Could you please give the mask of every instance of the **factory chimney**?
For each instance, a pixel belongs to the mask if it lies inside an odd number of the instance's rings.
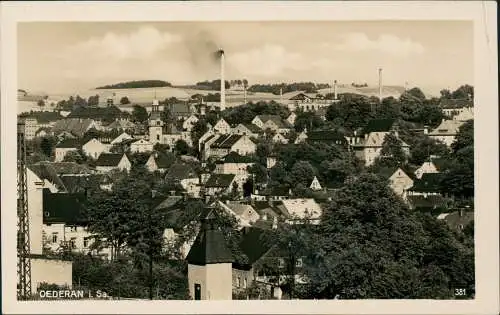
[[[334,80],[333,90],[334,96],[334,100],[337,100],[337,80]]]
[[[224,51],[221,49],[219,50],[220,60],[220,82],[221,86],[220,87],[220,109],[221,111],[225,110],[225,55]]]
[[[380,68],[378,69],[379,77],[379,99],[381,103],[382,101],[382,88],[383,90],[382,85],[382,68]]]

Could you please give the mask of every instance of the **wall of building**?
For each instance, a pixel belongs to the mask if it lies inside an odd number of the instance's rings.
[[[232,300],[232,263],[222,263],[220,264],[212,264],[206,265],[207,276],[206,281],[207,286],[206,295],[208,300]]]
[[[50,284],[55,284],[59,286],[67,286],[72,287],[72,261],[67,261],[51,259],[31,258],[31,274],[32,292],[36,292],[39,285],[44,282]]]
[[[82,150],[86,155],[92,157],[90,158],[97,159],[100,155],[101,153],[109,151],[108,150],[108,146],[105,146],[107,145],[101,143],[100,141],[93,139],[82,146]]]
[[[207,288],[206,283],[207,285],[207,281],[206,266],[200,266],[196,265],[188,264],[188,278],[189,292],[191,299],[195,299],[195,284],[201,284],[201,300],[207,300]]]
[[[451,146],[455,139],[455,135],[430,135],[428,136],[438,141],[440,141],[447,145],[448,147],[452,147]]]
[[[232,146],[231,151],[237,152],[238,154],[243,155],[247,155],[252,154],[256,152],[256,145],[248,136],[244,136],[239,140]]]
[[[33,254],[42,254],[43,235],[42,231],[43,219],[43,194],[44,182],[38,178],[28,167],[27,172],[27,188],[28,208],[29,218],[30,240],[30,252]]]

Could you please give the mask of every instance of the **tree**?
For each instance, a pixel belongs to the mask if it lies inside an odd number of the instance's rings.
[[[309,187],[314,177],[317,173],[317,171],[308,161],[302,161],[298,160],[292,167],[290,175],[290,180],[291,180],[290,184],[294,187],[298,184],[302,184],[305,187]]]
[[[328,121],[332,121],[341,126],[349,130],[353,130],[365,126],[369,120],[373,118],[373,114],[372,110],[373,104],[367,97],[358,95],[343,95],[343,96],[338,103],[330,105],[327,109],[326,118]]]
[[[400,104],[398,100],[391,96],[391,97],[384,98],[379,106],[377,106],[376,113],[376,115],[375,113],[377,119],[399,119],[401,115],[399,110]]]
[[[148,115],[147,110],[143,107],[138,105],[134,105],[133,108],[132,116],[134,121],[138,122],[142,122],[140,123],[147,121],[148,117]]]
[[[415,144],[411,145],[411,154],[409,162],[415,165],[420,165],[429,159],[430,156],[433,155],[442,157],[446,157],[449,153],[448,147],[445,144],[438,141],[427,136],[418,139]]]
[[[474,87],[469,85],[462,85],[456,90],[452,92],[451,97],[454,99],[473,99],[474,97]]]
[[[406,161],[406,155],[402,148],[402,143],[400,139],[392,132],[385,136],[380,154],[375,163],[380,166],[389,166],[391,167],[403,165]]]
[[[305,274],[309,280],[305,294],[310,298],[333,298],[338,297],[342,299],[379,298],[438,298],[445,299],[453,297],[453,289],[458,287],[473,288],[474,284],[473,252],[458,241],[446,224],[429,216],[410,211],[406,206],[390,189],[386,183],[373,174],[363,174],[338,191],[324,211],[321,225],[310,236],[315,249],[309,250],[305,264]]]
[[[45,105],[45,101],[41,99],[37,102],[37,104],[40,108],[41,110]]]
[[[473,120],[469,120],[459,128],[459,131],[454,142],[452,143],[451,147],[453,152],[456,153],[460,150],[470,146],[471,147],[475,146],[474,145],[474,122]]]
[[[58,140],[54,137],[43,137],[41,140],[40,144],[40,148],[43,154],[48,157],[51,157],[57,141]]]
[[[77,151],[70,151],[66,153],[63,159],[63,162],[74,162],[80,164],[84,162],[85,161],[85,157]]]
[[[98,106],[99,104],[99,95],[94,95],[96,96],[90,96],[88,99],[88,106]]]
[[[88,106],[86,105],[88,105],[86,100],[82,98],[78,95],[77,95],[75,100],[74,102],[74,106],[78,108],[83,108]]]
[[[307,111],[307,112],[300,111],[297,115],[294,126],[296,131],[300,132],[304,130],[306,128],[310,131],[315,130],[323,126],[324,122],[320,117],[315,114],[315,112],[311,112]]]
[[[124,105],[126,104],[130,104],[130,101],[127,96],[125,96],[120,99],[120,104]]]
[[[178,140],[175,144],[175,152],[180,155],[184,155],[188,153],[189,151],[189,145],[185,142],[187,141],[182,140]]]
[[[426,97],[424,93],[417,87],[415,87],[404,93],[406,93],[411,96],[423,101],[424,99],[425,101]]]

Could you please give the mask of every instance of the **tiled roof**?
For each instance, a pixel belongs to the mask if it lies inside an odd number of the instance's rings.
[[[300,93],[288,99],[291,100],[303,100],[310,99],[312,98],[303,93]]]
[[[174,104],[169,104],[167,107],[172,115],[175,116],[189,116],[192,112],[189,104],[185,103],[176,103]]]
[[[210,209],[202,221],[202,228],[195,240],[186,258],[189,264],[201,265],[221,263],[231,263],[234,261],[233,256],[227,245],[221,230],[213,223],[216,219],[216,214],[215,209]]]
[[[408,201],[412,207],[412,208],[417,209],[431,209],[438,208],[442,206],[446,205],[446,199],[443,197],[439,195],[432,195],[424,197],[425,196],[420,195],[416,195],[414,196],[410,195],[408,196],[407,197]]]
[[[413,187],[409,190],[413,191],[418,192],[439,192],[441,187],[440,185],[442,177],[442,173],[424,173],[420,179],[414,181]]]
[[[459,132],[459,128],[466,122],[454,120],[443,120],[441,124],[436,128],[429,133],[429,135],[438,135],[436,136],[443,135],[455,135]]]
[[[326,141],[330,142],[335,141],[339,141],[343,144],[347,144],[347,141],[345,137],[342,133],[332,130],[325,130],[323,131],[311,131],[307,132],[307,140],[310,141]]]
[[[124,155],[124,154],[104,153],[102,153],[99,157],[96,162],[96,166],[117,166],[121,160]]]
[[[96,183],[96,177],[92,175],[83,175],[85,176],[77,175],[78,176],[72,175],[67,175],[63,176],[60,176],[60,178],[63,182],[65,186],[68,193],[83,193],[86,189],[91,187],[93,183]]]
[[[20,115],[20,117],[25,118],[33,118],[37,120],[38,124],[44,124],[52,122],[54,122],[63,118],[63,117],[59,112],[55,111],[35,111],[25,115]]]
[[[244,229],[239,246],[248,259],[248,264],[251,265],[257,261],[264,255],[273,247],[274,243],[274,239],[268,230],[263,229],[254,227],[250,227]]]
[[[166,169],[170,167],[174,162],[174,157],[158,152],[154,157],[156,164],[160,169]]]
[[[89,128],[93,121],[93,120],[89,119],[69,118],[61,119],[56,122],[53,128],[54,133],[57,134],[61,133],[65,131],[69,132],[75,135],[75,136],[82,137]]]
[[[243,123],[240,125],[242,125],[252,132],[255,133],[259,133],[263,132],[262,129],[257,126],[253,124],[247,123]]]
[[[235,152],[230,152],[229,154],[225,156],[222,160],[223,163],[252,163],[253,161],[251,157],[247,156],[243,156]]]
[[[59,223],[82,225],[87,221],[84,214],[84,210],[86,199],[85,195],[81,194],[59,193],[52,193],[47,189],[43,189],[43,214],[44,212],[43,220],[44,224]]]
[[[168,178],[181,180],[191,178],[197,178],[198,176],[194,169],[190,164],[186,163],[179,162],[175,162],[175,163],[171,165],[167,173],[165,178]]]
[[[212,174],[205,184],[206,187],[217,188],[227,188],[233,181],[236,175],[232,174]]]
[[[229,149],[238,141],[244,136],[240,135],[228,135],[226,136],[222,136],[213,143],[211,147],[214,148]]]
[[[67,138],[69,139],[64,139],[59,142],[56,146],[56,148],[80,148],[81,146],[80,140],[75,138]]]
[[[409,177],[413,180],[415,180],[414,171],[408,166],[400,166],[398,167],[381,167],[377,172],[380,176],[386,179],[389,179],[399,168],[402,171]]]
[[[47,162],[41,163],[43,162],[38,162],[40,163],[33,164],[27,167],[33,172],[33,173],[42,180],[46,180],[52,183],[56,186],[57,189],[64,191],[66,190],[64,183],[60,178],[52,165],[52,163]]]
[[[266,122],[270,120],[274,122],[279,128],[287,128],[291,127],[291,124],[285,120],[282,119],[281,116],[277,115],[258,115],[257,117],[265,124]]]
[[[392,128],[396,120],[392,119],[374,119],[369,121],[367,126],[364,128],[364,132],[362,133],[379,132],[389,132]]]

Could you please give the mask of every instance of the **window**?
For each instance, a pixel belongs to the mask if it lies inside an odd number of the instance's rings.
[[[70,241],[71,247],[72,249],[76,248],[76,237],[72,237]]]
[[[298,267],[302,267],[303,264],[302,259],[303,258],[297,258],[296,263],[295,261],[295,266]]]
[[[52,243],[57,243],[58,237],[58,233],[56,232],[54,233],[52,233]]]
[[[157,124],[158,127],[160,125],[160,121],[157,121],[156,125]]]
[[[278,260],[279,264],[279,268],[284,268],[285,266],[285,262],[283,258],[279,258]]]
[[[160,136],[158,134],[156,137],[156,140],[160,140]]]
[[[247,288],[247,280],[245,277],[243,280],[243,288]]]
[[[83,244],[84,248],[87,248],[89,244],[89,240],[86,236],[83,241]]]
[[[77,227],[75,226],[71,226],[69,227],[70,231],[71,232],[77,232]]]
[[[194,299],[197,300],[201,300],[201,285],[197,283],[195,283],[194,286]]]
[[[236,282],[236,287],[238,287],[238,289],[241,285],[241,278],[239,277],[237,277]]]

